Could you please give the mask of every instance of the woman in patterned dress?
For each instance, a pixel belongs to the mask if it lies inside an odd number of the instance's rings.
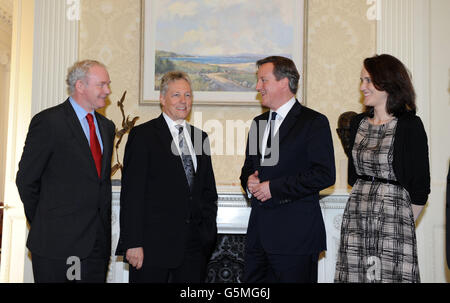
[[[361,84],[360,89],[364,95],[365,112],[354,117],[351,123],[351,139],[352,151],[349,158],[348,181],[353,187],[343,215],[340,244],[336,267],[335,282],[384,282],[388,283],[399,282],[420,282],[415,229],[415,221],[426,203],[430,189],[430,179],[427,137],[421,119],[416,115],[415,92],[406,68],[398,59],[388,54],[365,59],[361,74]]]

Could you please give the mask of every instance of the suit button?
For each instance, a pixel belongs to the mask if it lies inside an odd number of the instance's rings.
[[[188,224],[190,224],[190,219],[186,219],[185,223]]]

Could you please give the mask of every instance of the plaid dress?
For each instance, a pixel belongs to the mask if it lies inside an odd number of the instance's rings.
[[[367,181],[358,179],[353,187],[343,215],[341,231],[340,247],[338,251],[335,276],[335,282],[391,283],[400,282],[420,282],[418,263],[415,227],[410,197],[407,191],[399,185],[388,184],[377,181]],[[352,153],[357,174],[392,180],[396,180],[392,165],[393,159],[393,147],[395,131],[397,124],[396,118],[383,125],[373,125],[369,123],[368,119],[364,117],[358,128]]]

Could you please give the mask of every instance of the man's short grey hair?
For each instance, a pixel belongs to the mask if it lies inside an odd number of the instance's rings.
[[[68,86],[68,91],[70,96],[71,95],[75,92],[75,86],[77,81],[80,80],[87,84],[86,78],[88,74],[91,67],[96,66],[100,66],[106,69],[105,65],[95,60],[84,60],[82,61],[76,62],[74,65],[69,68],[67,77],[66,82]]]
[[[185,80],[189,85],[191,88],[191,82],[190,78],[185,72],[179,71],[170,71],[165,74],[161,79],[160,88],[160,94],[165,97],[166,91],[167,93],[169,83],[170,83],[177,80]]]

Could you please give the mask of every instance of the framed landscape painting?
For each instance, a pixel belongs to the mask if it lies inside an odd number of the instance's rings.
[[[154,104],[159,102],[159,83],[163,74],[172,70],[180,70],[186,72],[191,78],[195,104],[238,105],[260,105],[256,89],[256,61],[271,55],[279,55],[289,57],[295,62],[303,81],[304,31],[304,0],[266,0],[262,1],[244,0],[142,0],[141,59],[141,103]],[[302,89],[297,96],[301,99]]]

